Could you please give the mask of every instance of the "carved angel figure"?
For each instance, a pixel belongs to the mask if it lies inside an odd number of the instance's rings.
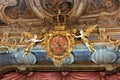
[[[38,40],[37,39],[37,35],[34,35],[34,38],[33,38],[29,40],[24,41],[26,42],[30,42],[31,41],[35,43],[38,42],[42,42],[45,38]]]
[[[95,52],[96,51],[94,47],[94,44],[90,42],[87,38],[88,36],[89,38],[90,33],[96,28],[97,24],[92,26],[88,28],[87,29],[85,33],[83,30],[80,30],[80,34],[81,35],[77,36],[74,34],[72,35],[76,38],[81,38],[82,42],[87,46],[90,52]]]
[[[36,46],[34,45],[38,42],[42,42],[45,38],[43,38],[39,40],[36,38],[41,37],[34,34],[31,34],[26,32],[23,34],[29,38],[32,38],[29,40],[25,40],[25,42],[31,42],[27,47],[25,50],[25,54],[27,54],[32,50],[33,46]]]

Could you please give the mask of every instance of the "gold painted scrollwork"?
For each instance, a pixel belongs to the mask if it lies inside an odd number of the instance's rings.
[[[7,24],[10,24],[15,23],[15,20],[12,19],[7,16],[6,17],[5,10],[8,6],[15,6],[17,4],[17,0],[11,0],[5,3],[0,5],[0,12],[1,10],[0,15],[0,20],[1,20]]]

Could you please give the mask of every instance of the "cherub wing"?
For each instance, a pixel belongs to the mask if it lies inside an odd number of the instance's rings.
[[[93,33],[93,30],[97,27],[97,23],[96,25],[91,26],[87,28],[85,33],[86,33],[88,37],[91,33],[92,31]]]
[[[37,34],[37,39],[42,39],[43,37],[43,35],[39,34]]]
[[[26,32],[24,32],[21,34],[22,36],[19,42],[20,42],[20,43],[25,41],[27,39],[32,39],[34,35],[30,33]]]
[[[32,39],[34,36],[35,35],[27,32],[24,32],[23,34],[25,38],[27,38]]]

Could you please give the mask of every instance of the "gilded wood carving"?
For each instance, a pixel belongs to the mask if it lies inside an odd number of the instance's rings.
[[[119,56],[120,50],[120,30],[119,25],[120,27],[120,17],[119,0],[9,0],[7,1],[3,0],[1,1],[0,2],[0,19],[7,25],[3,26],[0,26],[1,27],[0,32],[0,52],[4,52],[9,54],[3,54],[6,55],[14,55],[14,57],[10,57],[15,60],[13,60],[14,64],[20,65],[22,66],[17,66],[15,70],[24,71],[28,69],[28,70],[32,71],[37,70],[59,70],[85,70],[98,71],[102,70],[103,71],[107,70],[109,72],[115,72],[120,66],[119,67],[120,60]],[[34,64],[33,66],[31,65],[27,66],[23,64],[29,64],[27,63]],[[24,57],[21,55],[25,53],[29,55],[24,55]],[[0,70],[0,71],[4,70],[3,67]],[[5,31],[10,31],[6,34]],[[90,52],[94,53],[92,54],[88,53]],[[88,36],[88,31],[89,33],[90,36]],[[5,69],[8,68],[6,65]],[[14,62],[14,61],[18,61],[19,62]],[[0,55],[4,55],[2,54],[0,53]],[[5,59],[1,59],[1,61],[3,60]],[[92,26],[94,27],[89,27]],[[38,51],[39,53],[36,52]],[[47,57],[48,59],[45,58]],[[1,62],[0,65],[2,64]],[[20,64],[22,63],[23,65]],[[98,64],[100,65],[95,65]]]

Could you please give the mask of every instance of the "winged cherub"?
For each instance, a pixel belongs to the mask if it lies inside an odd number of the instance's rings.
[[[38,40],[37,39],[37,35],[33,35],[35,36],[33,38],[29,40],[25,40],[25,42],[31,42],[31,41],[35,43],[38,42],[42,42],[45,38]]]
[[[88,36],[89,38],[90,33],[96,28],[97,24],[92,26],[88,28],[87,29],[85,33],[83,30],[80,30],[80,34],[81,35],[77,36],[74,34],[72,35],[76,38],[81,38],[81,40],[88,48],[90,52],[95,52],[96,51],[94,47],[94,44],[90,42],[87,38]]]
[[[24,33],[27,37],[28,35],[28,38],[32,38],[28,40],[25,40],[25,42],[31,42],[27,47],[25,50],[26,53],[24,54],[28,54],[32,49],[34,45],[35,47],[35,45],[37,42],[41,42],[46,38],[43,38],[39,40],[36,38],[41,37],[36,35],[37,34],[31,34],[26,32]]]

